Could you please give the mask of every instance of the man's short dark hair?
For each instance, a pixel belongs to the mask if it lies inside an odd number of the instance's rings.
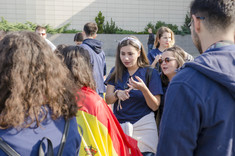
[[[93,36],[97,33],[98,29],[97,24],[92,22],[87,23],[85,24],[83,29],[86,35],[89,36]]]
[[[222,29],[227,30],[225,29],[229,27],[232,26],[230,25],[235,23],[235,1],[233,0],[194,0],[191,4],[190,10],[190,14],[193,15],[203,17],[205,17],[205,21],[204,19],[203,21],[208,30],[213,31],[218,29]]]
[[[82,33],[80,32],[76,34],[75,33],[74,40],[74,41],[81,42],[84,40],[84,37]]]
[[[45,30],[46,32],[46,28],[42,26],[38,25],[37,25],[35,29],[35,31],[40,30]]]

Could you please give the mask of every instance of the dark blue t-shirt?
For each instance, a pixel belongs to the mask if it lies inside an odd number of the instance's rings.
[[[118,99],[114,104],[113,112],[120,123],[129,122],[133,124],[134,123],[138,121],[139,119],[153,111],[148,107],[148,106],[142,93],[140,90],[132,90],[128,93],[130,94],[130,98],[124,101],[121,101],[122,109],[119,108],[119,110],[117,109],[118,103]],[[157,71],[157,70],[154,69],[152,73],[151,79],[149,83],[149,89],[150,91],[154,96],[163,94],[163,92],[160,77]],[[122,79],[123,81],[118,80],[117,84],[113,81],[106,81],[108,80],[111,73],[113,72],[114,68],[113,68],[105,82],[105,84],[107,84],[115,86],[115,90],[124,90],[124,87],[128,81],[130,75],[126,69],[123,73]],[[147,69],[148,68],[144,68],[140,67],[132,76],[136,81],[135,76],[138,76],[146,83],[145,77]]]
[[[155,59],[155,58],[157,55],[161,55],[162,53],[157,47],[156,49],[152,49],[148,54],[147,56],[150,64],[151,65]],[[158,62],[156,65],[157,66],[155,66],[158,71],[161,72],[161,69]]]

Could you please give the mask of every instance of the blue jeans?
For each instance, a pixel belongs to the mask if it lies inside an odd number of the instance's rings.
[[[155,154],[151,152],[142,152],[142,155],[145,156],[155,156]]]
[[[152,50],[153,46],[153,44],[148,44],[148,53]]]

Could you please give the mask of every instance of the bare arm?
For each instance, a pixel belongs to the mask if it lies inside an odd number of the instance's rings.
[[[139,81],[135,81],[132,77],[129,82],[130,82],[129,86],[136,89],[140,90],[143,94],[147,104],[153,111],[157,110],[160,104],[161,97],[159,96],[161,95],[158,95],[154,96],[150,91],[143,81],[140,77],[136,76],[136,79]]]
[[[111,104],[115,103],[117,99],[114,92],[115,92],[114,89],[115,91],[115,86],[111,85],[108,84],[107,87],[105,98],[107,104]]]

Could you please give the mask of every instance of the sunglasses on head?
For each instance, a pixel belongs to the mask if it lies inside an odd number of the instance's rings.
[[[160,58],[158,62],[159,62],[160,66],[165,60],[165,63],[169,63],[170,61],[175,60],[175,58],[171,58],[167,57],[164,59]]]

